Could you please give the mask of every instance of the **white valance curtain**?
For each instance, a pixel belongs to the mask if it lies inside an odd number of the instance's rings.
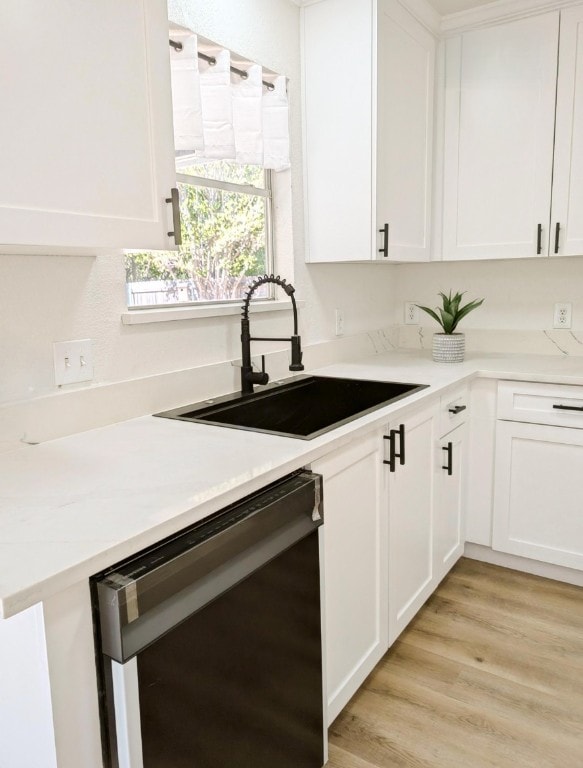
[[[193,32],[171,29],[170,40],[183,45],[181,49],[174,46],[170,48],[175,145],[176,151],[191,152],[201,161],[230,160],[243,164],[251,164],[278,171],[290,168],[287,86],[285,77],[265,72],[260,65],[238,59],[234,60],[230,51],[199,41]],[[232,71],[232,68],[246,72],[246,78]],[[211,64],[199,54],[213,59],[215,63]]]

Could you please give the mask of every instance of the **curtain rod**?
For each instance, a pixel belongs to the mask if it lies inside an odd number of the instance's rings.
[[[216,66],[216,58],[208,55],[201,52],[197,52],[198,58],[199,58],[205,61],[211,66]],[[244,70],[231,66],[230,67],[230,71],[239,76],[244,80],[248,79],[248,73]],[[169,44],[175,51],[183,51],[183,43],[170,39]],[[262,80],[262,84],[270,91],[274,91],[275,87],[273,83]]]

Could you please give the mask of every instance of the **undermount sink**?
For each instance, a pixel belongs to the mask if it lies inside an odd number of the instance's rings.
[[[311,439],[363,415],[423,389],[428,385],[315,376],[300,376],[290,380],[270,385],[260,391],[245,395],[238,393],[178,408],[154,415],[161,417],[307,439]]]

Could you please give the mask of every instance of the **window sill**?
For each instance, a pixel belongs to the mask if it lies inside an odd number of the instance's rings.
[[[124,325],[136,325],[161,322],[189,320],[203,318],[236,315],[240,315],[242,302],[234,304],[177,307],[167,308],[157,308],[144,310],[140,309],[122,313],[121,320]],[[291,310],[292,306],[290,299],[269,301],[251,301],[249,313],[267,312]],[[296,304],[300,308],[304,306],[306,302],[296,300]]]

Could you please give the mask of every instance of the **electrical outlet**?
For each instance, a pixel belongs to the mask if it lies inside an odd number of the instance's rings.
[[[553,327],[556,329],[571,329],[572,303],[556,303],[554,306],[554,314]]]
[[[419,325],[419,309],[414,302],[405,302],[404,306],[404,310],[405,324]]]
[[[93,380],[93,365],[91,339],[69,341],[53,343],[55,381],[58,386]]]
[[[340,336],[344,335],[344,312],[339,309],[335,309],[335,335]]]

